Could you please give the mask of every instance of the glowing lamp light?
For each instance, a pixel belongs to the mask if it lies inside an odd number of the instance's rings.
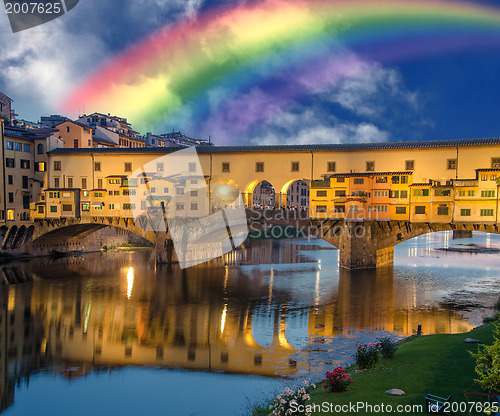
[[[226,320],[227,308],[227,303],[224,307],[221,318],[221,335],[223,334]]]

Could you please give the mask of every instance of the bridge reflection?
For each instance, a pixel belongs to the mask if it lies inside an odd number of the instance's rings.
[[[282,267],[204,268],[183,270],[156,267],[150,261],[150,251],[135,253],[108,253],[57,260],[42,259],[9,267],[19,269],[29,282],[0,288],[1,409],[13,403],[15,385],[38,370],[51,371],[69,378],[81,377],[93,371],[133,365],[287,377],[294,376],[345,358],[349,351],[336,356],[336,348],[347,339],[355,340],[360,332],[392,331],[409,336],[421,323],[425,333],[466,331],[470,327],[460,313],[430,304],[415,284],[395,282],[392,268],[358,272],[339,271],[334,267],[322,267],[317,261],[300,266],[300,278],[295,266]],[[265,249],[257,246],[241,255],[240,261],[252,256],[268,256],[269,261],[278,258],[299,258],[297,246],[283,244],[271,255],[265,251],[273,248],[273,243]]]

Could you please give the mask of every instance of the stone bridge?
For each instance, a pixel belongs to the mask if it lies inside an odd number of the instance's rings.
[[[259,230],[278,229],[285,237],[291,229],[299,230],[305,235],[321,238],[339,249],[339,267],[347,269],[369,269],[392,264],[393,260],[394,246],[402,242],[423,234],[442,231],[480,231],[499,234],[497,224],[449,223],[413,223],[405,221],[346,221],[342,219],[309,219],[306,211],[282,210],[247,210],[247,217],[250,232]],[[38,219],[28,227],[13,227],[6,229],[0,228],[1,249],[40,255],[49,254],[51,249],[70,250],[90,250],[85,240],[97,231],[109,227],[130,232],[143,238],[155,245],[155,262],[160,263],[175,263],[177,259],[169,232],[156,232],[147,230],[148,219],[144,216],[137,219],[116,217],[89,217],[83,218]],[[102,247],[98,241],[94,246],[98,249]]]

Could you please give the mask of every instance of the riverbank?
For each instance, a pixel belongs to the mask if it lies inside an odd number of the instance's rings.
[[[473,401],[486,402],[487,396],[463,395],[464,392],[482,392],[481,388],[473,381],[476,376],[474,369],[476,361],[470,356],[469,351],[477,352],[477,344],[465,343],[466,338],[478,339],[484,344],[492,344],[494,324],[489,323],[467,333],[457,334],[445,334],[411,337],[400,344],[393,359],[380,358],[376,368],[372,370],[357,371],[355,364],[348,369],[354,381],[345,393],[335,394],[325,390],[320,382],[311,393],[311,403],[321,405],[325,403],[334,405],[346,405],[360,403],[366,403],[372,405],[392,405],[394,410],[399,405],[424,405],[423,411],[405,411],[404,415],[425,415],[425,395],[431,394],[443,397],[452,396],[452,402],[465,403]],[[268,403],[254,408],[252,416],[269,416]],[[391,396],[384,393],[391,389],[402,389],[406,396]],[[357,410],[356,415],[372,415],[376,413],[372,410]],[[329,415],[334,414],[317,412],[312,415]],[[478,414],[473,412],[469,413],[467,408],[466,412],[454,414]]]

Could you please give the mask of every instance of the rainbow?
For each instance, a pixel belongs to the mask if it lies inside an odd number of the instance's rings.
[[[265,116],[270,110],[284,107],[292,96],[312,93],[324,83],[330,83],[363,67],[356,67],[352,52],[361,57],[386,62],[396,62],[425,55],[469,48],[500,46],[500,9],[487,6],[454,1],[390,0],[265,0],[212,9],[193,19],[166,26],[115,57],[86,79],[65,97],[59,108],[66,114],[74,114],[83,108],[127,117],[137,128],[150,131],[188,110],[193,118],[203,119],[214,106],[222,117],[231,110],[244,93],[249,114],[242,118],[242,128],[246,128]],[[270,102],[262,103],[256,98],[252,106],[252,91],[256,85],[272,93]]]

